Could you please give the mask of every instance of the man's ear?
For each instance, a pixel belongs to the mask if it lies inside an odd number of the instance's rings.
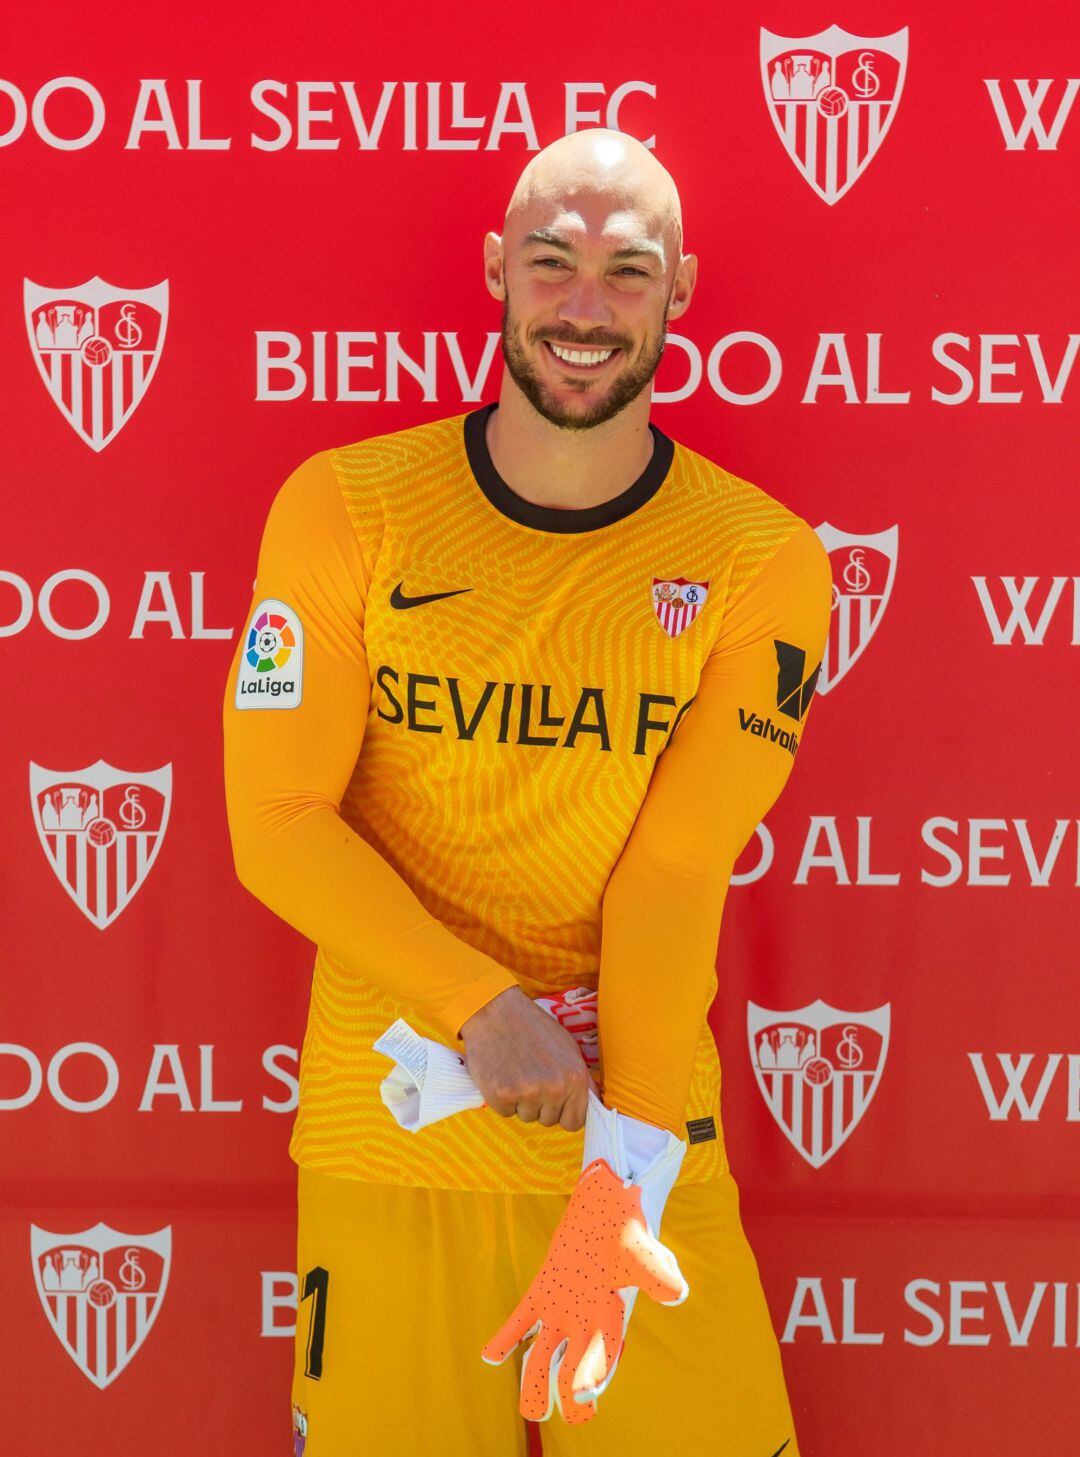
[[[668,308],[668,318],[679,318],[688,308],[696,285],[698,261],[697,255],[689,254],[681,257],[675,272]]]
[[[505,285],[502,237],[494,232],[488,232],[484,239],[484,265],[486,286],[493,297],[501,301],[505,300]]]

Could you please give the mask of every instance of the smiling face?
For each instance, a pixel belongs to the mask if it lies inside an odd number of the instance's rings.
[[[616,416],[645,390],[661,361],[668,318],[683,313],[692,291],[697,259],[682,257],[678,198],[668,174],[642,145],[618,134],[593,130],[560,140],[528,164],[510,203],[503,237],[488,234],[486,253],[489,289],[503,300],[502,343],[507,370],[520,390],[545,419],[565,429],[590,429]]]

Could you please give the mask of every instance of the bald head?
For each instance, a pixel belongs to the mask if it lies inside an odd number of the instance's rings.
[[[485,280],[492,295],[503,302],[504,403],[513,387],[542,417],[566,430],[593,429],[628,409],[642,430],[648,415],[648,387],[663,353],[668,321],[684,314],[696,283],[697,258],[683,255],[681,205],[673,179],[646,146],[613,129],[591,129],[558,139],[531,159],[522,171],[509,202],[502,235],[489,231],[484,240]]]
[[[634,215],[663,246],[665,273],[679,262],[683,238],[681,204],[675,181],[650,150],[636,139],[610,129],[589,129],[557,139],[533,157],[522,171],[507,207],[504,235],[524,234],[538,215],[578,212],[581,205],[602,206],[610,216]]]

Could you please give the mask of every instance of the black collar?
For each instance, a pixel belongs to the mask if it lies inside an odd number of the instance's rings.
[[[467,414],[464,421],[464,440],[468,461],[477,484],[494,507],[510,519],[538,530],[560,533],[578,533],[609,525],[631,514],[654,496],[666,479],[674,455],[674,442],[652,422],[649,426],[654,443],[652,456],[640,476],[621,493],[595,506],[573,509],[548,507],[529,502],[514,492],[497,473],[486,443],[486,424],[491,411],[498,408],[496,401]]]

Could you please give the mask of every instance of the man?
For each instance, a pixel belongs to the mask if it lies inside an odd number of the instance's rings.
[[[595,129],[559,140],[529,161],[511,198],[502,234],[485,237],[486,287],[503,305],[504,375],[497,405],[313,455],[290,476],[274,500],[264,533],[249,627],[236,651],[223,710],[228,807],[237,872],[248,889],[318,945],[291,1152],[299,1167],[299,1304],[293,1401],[296,1450],[312,1457],[410,1452],[502,1457],[525,1453],[524,1415],[541,1421],[547,1457],[707,1450],[756,1457],[798,1453],[779,1355],[721,1142],[718,1057],[706,1017],[716,988],[715,949],[731,866],[788,777],[824,649],[832,592],[827,557],[807,524],[761,491],[672,440],[649,421],[650,389],[668,324],[690,306],[698,260],[682,253],[681,206],[673,181],[649,150],[619,133]],[[458,1049],[486,1105],[405,1134],[379,1097],[387,1064],[372,1045],[399,1016],[424,1038]],[[600,1062],[594,1079],[579,1040],[535,1002],[575,987],[598,988]]]

